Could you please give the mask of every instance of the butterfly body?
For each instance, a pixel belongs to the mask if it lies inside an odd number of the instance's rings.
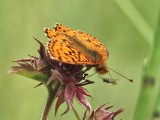
[[[44,31],[49,40],[49,41],[47,44],[48,53],[52,59],[63,62],[63,63],[74,64],[86,65],[90,65],[95,67],[97,72],[101,74],[107,73],[108,71],[106,64],[106,61],[108,57],[109,53],[105,46],[97,39],[94,37],[82,31],[78,30],[73,30],[61,24],[56,24],[55,28],[53,29],[48,28],[44,29]]]

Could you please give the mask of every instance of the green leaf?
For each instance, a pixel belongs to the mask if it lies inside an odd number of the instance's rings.
[[[43,83],[46,83],[48,79],[48,76],[39,72],[35,71],[30,72],[25,70],[22,70],[15,73],[29,78],[30,78]]]

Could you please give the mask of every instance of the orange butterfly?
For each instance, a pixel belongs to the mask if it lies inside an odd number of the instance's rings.
[[[109,53],[106,47],[96,38],[90,35],[89,34],[79,30],[73,30],[61,24],[56,24],[54,29],[46,28],[45,27],[44,31],[49,39],[49,41],[47,44],[47,49],[49,54],[52,59],[63,62],[63,63],[74,64],[87,65],[91,65],[95,67],[97,72],[101,74],[107,73],[108,71],[107,64],[106,66],[106,61],[109,55]]]

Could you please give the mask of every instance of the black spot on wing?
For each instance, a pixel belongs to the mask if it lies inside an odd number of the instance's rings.
[[[70,51],[68,51],[68,55],[72,55],[72,52]]]
[[[89,39],[87,39],[86,42],[91,42],[91,40]]]
[[[62,61],[62,59],[60,55],[58,58],[59,61]]]
[[[99,47],[100,49],[100,45],[96,44],[98,45],[95,45],[95,47]]]
[[[74,58],[71,57],[72,61],[75,63],[77,63]]]
[[[64,53],[67,57],[69,54],[64,52]]]
[[[81,56],[80,58],[81,53],[79,51],[77,56],[79,61],[81,61]]]
[[[64,42],[68,41],[66,39],[62,39],[63,43]]]
[[[63,30],[63,32],[66,32],[66,30]]]

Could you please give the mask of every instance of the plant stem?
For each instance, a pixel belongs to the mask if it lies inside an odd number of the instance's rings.
[[[48,90],[48,96],[45,106],[42,116],[41,120],[47,120],[48,119],[48,115],[53,102],[56,97],[58,91],[60,86],[61,85],[59,80],[53,80],[56,81],[55,86],[54,84],[54,88],[52,88],[52,85],[49,85],[47,86]]]
[[[154,107],[155,109],[152,117],[158,119],[160,119],[160,87],[159,83],[160,85],[160,80],[158,84],[159,85],[158,91],[156,99],[156,102]],[[160,47],[160,9],[159,11],[159,18],[158,25],[157,34],[156,39],[157,37],[157,43],[155,43],[159,45],[159,49]],[[158,60],[160,64],[160,58],[158,59],[157,57],[157,62]],[[157,53],[158,51],[160,55],[160,51],[158,48]],[[158,63],[157,66],[159,66]],[[159,40],[159,41],[158,42],[158,40]]]
[[[155,33],[154,40],[154,42],[150,57],[148,63],[145,68],[143,78],[143,82],[141,88],[139,97],[137,106],[135,112],[134,116],[134,120],[146,120],[150,118],[151,118],[153,111],[154,105],[156,102],[156,97],[154,96],[158,96],[158,92],[155,90],[160,90],[160,85],[158,84],[158,80],[156,80],[156,78],[160,63],[160,13],[159,11],[159,16],[158,20],[157,29]]]
[[[160,88],[159,91],[157,99],[155,106],[155,109],[152,117],[155,119],[160,119]]]
[[[54,95],[50,94],[49,94],[45,107],[42,117],[42,120],[47,120],[47,119],[50,109],[51,106],[54,98]]]

